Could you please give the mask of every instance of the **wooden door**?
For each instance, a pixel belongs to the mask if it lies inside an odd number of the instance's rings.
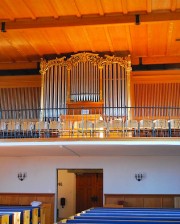
[[[80,174],[76,175],[76,212],[78,213],[84,210],[94,207],[102,207],[103,205],[103,174],[101,173],[82,173],[84,174]]]

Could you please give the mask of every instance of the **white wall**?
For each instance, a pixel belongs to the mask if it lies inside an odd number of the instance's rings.
[[[104,194],[112,193],[133,194],[180,194],[180,177],[179,173],[180,169],[180,157],[176,156],[123,156],[121,157],[16,157],[12,158],[2,157],[0,159],[0,192],[39,193],[56,193],[57,189],[57,169],[80,168],[96,168],[103,169],[104,177]],[[138,182],[134,176],[136,172],[143,172],[146,176],[142,181]],[[19,181],[16,174],[21,171],[22,172],[27,172],[27,178],[23,181]]]
[[[2,157],[0,159],[0,192],[45,193],[56,193],[57,189],[56,179],[57,169],[80,168],[102,168],[104,172],[104,194],[110,193],[139,194],[180,194],[180,177],[179,173],[180,167],[180,157],[176,156],[156,156],[158,157],[150,156],[124,156],[122,157],[16,157],[12,158]],[[135,172],[144,172],[146,176],[143,181],[138,182],[134,177]],[[27,178],[23,181],[19,181],[16,174],[21,171],[27,173]]]

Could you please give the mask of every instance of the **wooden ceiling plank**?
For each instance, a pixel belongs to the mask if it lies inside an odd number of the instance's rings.
[[[112,42],[109,31],[107,26],[104,27],[106,37],[108,42],[109,48],[111,52],[114,52],[114,50]]]
[[[28,2],[24,0],[22,0],[22,1],[27,9],[32,19],[36,19],[36,16],[29,5],[28,6]]]
[[[66,38],[67,42],[71,48],[73,52],[78,52],[78,51],[74,45],[73,42],[74,44],[74,42],[71,37],[68,33],[69,32],[65,32],[64,30],[64,34]]]
[[[9,57],[10,61],[10,62],[15,63],[17,61],[30,61],[25,57],[27,56],[23,56],[22,53],[20,53],[17,49],[17,47],[13,45],[11,39],[10,41],[8,34],[6,33],[2,33],[4,34],[0,36],[0,43],[2,44],[1,49],[3,52],[4,50],[4,54]],[[2,60],[1,62],[3,62]],[[6,62],[5,60],[4,62]]]
[[[47,0],[45,0],[47,1],[45,2],[47,5],[54,18],[57,19],[59,16],[56,10],[56,7],[54,5],[54,1],[49,2],[51,1]]]
[[[29,61],[30,63],[30,59],[27,57],[26,52],[23,52],[22,48],[18,48],[14,42],[12,41],[13,39],[8,36],[8,33],[4,33],[7,35],[3,35],[3,37],[12,47],[12,49],[13,47],[15,51],[22,56],[25,60],[22,61]]]
[[[52,40],[53,39],[49,38],[47,31],[48,30],[44,30],[42,31],[44,39],[48,42],[51,47],[52,47],[56,54],[60,54],[60,53],[56,48],[52,42]]]
[[[169,24],[167,35],[167,40],[166,51],[166,55],[168,55],[171,51],[172,38],[173,36],[174,24],[175,23],[171,22]]]
[[[148,24],[147,29],[148,34],[147,37],[148,38],[147,41],[147,52],[148,56],[151,56],[152,54],[152,43],[153,45],[152,38],[153,40],[152,35],[152,28],[150,24]]]
[[[4,1],[4,5],[3,6],[7,7],[8,16],[7,14],[8,18],[10,18],[10,20],[14,21],[15,20],[14,9],[13,9],[11,4],[8,4],[10,3],[6,0]]]
[[[125,0],[121,0],[122,8],[123,13],[126,14],[128,13],[127,6],[127,1]]]
[[[84,26],[83,30],[86,38],[90,46],[92,52],[95,52],[95,50],[91,41],[89,37],[89,35],[86,28]]]
[[[147,0],[147,12],[150,13],[152,12],[152,0]]]
[[[104,14],[104,12],[101,0],[96,0],[96,2],[98,9],[100,15],[103,16]]]
[[[78,7],[77,2],[78,1],[74,0],[74,4],[76,9],[77,15],[77,17],[81,17],[82,16]]]
[[[171,11],[175,11],[177,6],[177,0],[172,0],[171,3]]]
[[[59,18],[55,19],[51,17],[49,17],[37,18],[36,20],[28,19],[24,19],[13,21],[7,21],[6,24],[6,29],[26,29],[30,28],[61,27],[86,26],[112,25],[121,24],[134,24],[135,22],[135,15],[108,15],[106,16],[91,16],[83,17],[79,18],[74,16],[66,16]],[[168,21],[175,21],[180,20],[180,13],[178,12],[171,12],[167,13],[156,13],[144,14],[140,15],[140,22],[143,23],[157,22]]]
[[[31,46],[31,48],[35,51],[33,52],[37,52],[36,53],[39,57],[40,59],[42,56],[42,55],[38,49],[37,51],[37,49],[33,44],[31,40],[27,35],[27,33],[23,32],[22,35],[24,39],[25,39],[29,46]]]
[[[0,47],[0,57],[1,59],[2,56],[1,63],[2,62],[14,63],[15,61],[13,57],[11,55],[7,54],[7,50],[3,48],[5,47],[1,46]],[[5,56],[3,57],[2,58],[3,55]]]
[[[126,34],[127,38],[128,46],[130,53],[130,55],[133,51],[132,46],[131,34],[130,30],[130,26],[126,26],[126,30],[127,36]]]

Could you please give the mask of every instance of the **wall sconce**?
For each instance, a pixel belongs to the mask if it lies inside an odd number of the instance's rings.
[[[142,173],[137,173],[136,172],[135,177],[137,181],[141,181],[144,177],[144,174]]]
[[[27,177],[27,173],[25,172],[19,172],[18,175],[17,175],[19,180],[22,181]]]

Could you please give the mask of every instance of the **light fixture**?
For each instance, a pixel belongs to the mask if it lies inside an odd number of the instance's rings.
[[[1,25],[1,32],[6,32],[6,27],[4,26],[6,26],[5,22],[2,22]]]
[[[140,15],[135,15],[135,25],[140,25]]]
[[[27,173],[25,172],[19,172],[18,175],[17,175],[19,180],[22,181],[27,177]]]
[[[137,181],[141,181],[144,177],[144,174],[142,173],[137,173],[136,172],[135,177]]]

